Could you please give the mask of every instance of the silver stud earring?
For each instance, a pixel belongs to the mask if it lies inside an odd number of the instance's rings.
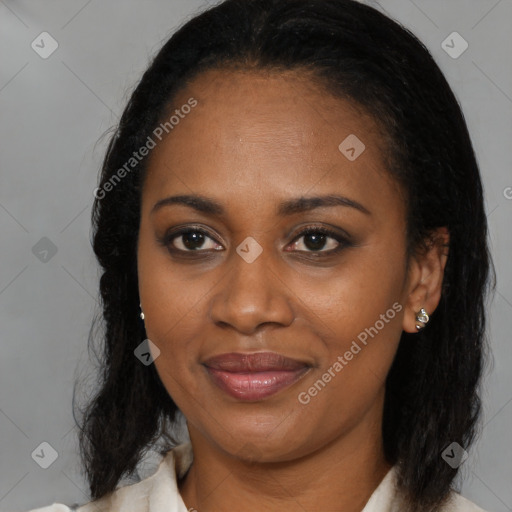
[[[429,316],[424,308],[421,308],[419,312],[418,312],[416,316],[416,320],[417,324],[416,323],[416,328],[418,331],[424,328],[426,324],[427,324],[429,320]]]
[[[141,310],[140,315],[140,317],[143,321],[145,317],[145,316],[142,310],[141,304],[139,304]]]

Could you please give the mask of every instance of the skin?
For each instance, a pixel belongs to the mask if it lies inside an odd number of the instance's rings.
[[[178,108],[193,96],[199,103],[152,151],[143,189],[138,251],[139,288],[147,335],[161,351],[154,364],[169,394],[186,417],[194,453],[194,463],[178,487],[186,505],[202,512],[232,510],[234,502],[251,511],[360,511],[391,466],[384,458],[381,429],[385,381],[403,331],[416,332],[415,314],[422,306],[431,314],[438,305],[446,257],[442,244],[448,241],[447,231],[439,228],[435,244],[407,260],[403,193],[384,167],[382,155],[383,139],[374,120],[348,101],[332,97],[302,73],[288,72],[210,70],[196,77],[172,102]],[[296,384],[260,401],[242,402],[230,397],[213,384],[201,361],[220,353],[273,351],[308,363],[312,367]],[[397,302],[402,308],[307,405],[298,401],[298,394],[308,390],[350,347],[364,329],[374,325]],[[288,199],[337,193],[361,204],[369,214],[349,206],[328,206],[284,216],[276,214],[277,205]],[[202,213],[179,203],[151,211],[158,200],[179,194],[199,194],[219,202],[225,211],[222,215]],[[188,250],[181,235],[168,244],[176,253],[158,242],[171,227],[198,225],[209,232],[199,249],[180,256],[178,250]],[[327,235],[324,246],[311,244],[311,236],[298,236],[301,227],[330,227],[351,237],[349,246]],[[350,134],[355,134],[367,147],[355,161],[349,161],[337,147]],[[247,237],[255,238],[263,252],[250,264],[235,251]],[[340,245],[342,250],[328,257],[321,254]]]

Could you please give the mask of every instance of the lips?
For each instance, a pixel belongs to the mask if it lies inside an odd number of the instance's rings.
[[[257,372],[274,371],[297,370],[306,366],[306,363],[293,359],[289,358],[273,352],[259,352],[250,354],[236,353],[232,353],[222,354],[208,359],[203,363],[208,367],[219,370],[231,372]]]
[[[311,367],[304,362],[295,360],[273,352],[260,352],[251,354],[237,353],[226,353],[207,359],[203,363],[214,384],[229,395],[240,400],[253,401],[260,400],[276,393],[298,381]]]

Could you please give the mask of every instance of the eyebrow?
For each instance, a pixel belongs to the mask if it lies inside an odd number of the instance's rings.
[[[340,195],[324,195],[320,196],[300,197],[284,201],[278,205],[277,212],[278,216],[287,216],[308,211],[322,207],[329,207],[340,206],[352,208],[371,216],[371,212],[361,204],[356,201]],[[221,216],[225,213],[225,209],[221,204],[213,200],[203,196],[191,194],[166,197],[156,202],[150,213],[153,214],[158,210],[166,206],[177,204],[185,205],[199,212],[211,215]]]

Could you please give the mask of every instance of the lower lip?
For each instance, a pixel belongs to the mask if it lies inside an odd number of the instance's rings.
[[[250,401],[254,401],[262,399],[272,395],[290,386],[299,380],[309,369],[307,366],[294,371],[282,370],[246,373],[239,373],[224,371],[207,367],[208,373],[214,382],[218,387],[229,395],[240,400]]]

